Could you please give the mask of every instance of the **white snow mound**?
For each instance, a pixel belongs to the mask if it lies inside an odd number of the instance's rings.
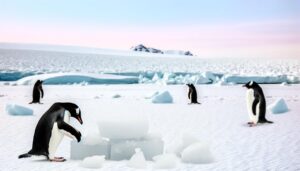
[[[139,169],[145,169],[147,165],[144,154],[143,153],[140,148],[136,148],[135,151],[135,153],[128,162],[127,165],[129,167]]]
[[[27,107],[16,104],[6,104],[6,110],[8,114],[13,115],[22,116],[29,115],[33,115],[33,110]]]
[[[175,154],[171,153],[166,153],[168,154],[164,154],[153,157],[154,163],[153,167],[156,169],[171,169],[176,168],[179,162],[179,159]]]
[[[188,147],[190,145],[199,141],[197,138],[189,134],[185,133],[182,136],[181,142],[176,144],[172,147],[170,147],[169,151],[174,153],[178,156],[180,157],[184,149]]]
[[[269,105],[268,108],[273,114],[278,114],[287,112],[289,110],[287,105],[284,99],[283,98],[279,98],[281,99],[276,100],[273,104]]]
[[[101,168],[105,160],[105,156],[98,156],[97,155],[93,156],[84,158],[85,159],[81,162],[80,166],[86,168],[93,168],[91,169]]]
[[[153,97],[152,98],[152,103],[171,103],[173,102],[173,98],[169,92],[167,91],[163,91],[165,92],[161,92],[157,94]]]
[[[200,142],[196,142],[198,143],[194,143],[183,150],[182,155],[182,161],[186,163],[200,164],[205,163],[209,163],[213,162],[213,157],[210,151],[209,146],[210,145],[202,143]]]

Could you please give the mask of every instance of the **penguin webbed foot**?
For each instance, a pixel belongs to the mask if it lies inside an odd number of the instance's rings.
[[[63,157],[55,157],[52,159],[48,159],[52,162],[63,162],[67,160]]]

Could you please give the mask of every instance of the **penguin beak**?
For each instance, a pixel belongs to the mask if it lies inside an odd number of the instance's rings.
[[[81,116],[79,116],[81,115],[77,116],[77,120],[81,123],[79,124],[83,124],[83,122]]]
[[[243,85],[242,86],[242,87],[246,87],[246,84],[245,84]]]

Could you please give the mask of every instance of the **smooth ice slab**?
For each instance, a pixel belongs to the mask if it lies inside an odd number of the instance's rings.
[[[123,116],[125,115],[113,115],[109,116],[112,118],[102,118],[102,120],[99,120],[98,123],[99,132],[100,132],[102,136],[111,139],[138,139],[147,136],[149,127],[148,119],[142,115],[134,114]]]
[[[161,138],[157,136],[148,136],[145,138],[138,139],[124,140],[110,140],[111,148],[111,152],[110,154],[111,160],[119,160],[130,159],[135,153],[135,149],[139,147],[144,154],[146,160],[152,160],[153,156],[159,155],[163,153],[164,144]]]
[[[110,155],[110,146],[108,141],[104,140],[96,144],[92,144],[81,143],[83,142],[78,143],[77,141],[71,141],[71,159],[76,160],[81,160],[87,157],[93,156],[96,155],[100,155],[98,156],[104,155],[106,159],[109,159]]]
[[[27,115],[33,115],[33,110],[27,107],[16,104],[7,104],[6,106],[6,110],[8,114],[13,115],[20,116],[24,115],[22,116]]]

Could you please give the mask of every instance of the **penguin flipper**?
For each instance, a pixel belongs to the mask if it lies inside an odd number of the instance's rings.
[[[260,101],[256,98],[255,98],[252,105],[252,111],[255,116],[256,114],[256,107],[259,102]]]
[[[58,128],[63,131],[66,132],[66,135],[70,134],[72,136],[76,137],[77,141],[80,142],[81,138],[81,133],[71,126],[65,122],[63,121],[59,121],[58,123],[57,121]]]

